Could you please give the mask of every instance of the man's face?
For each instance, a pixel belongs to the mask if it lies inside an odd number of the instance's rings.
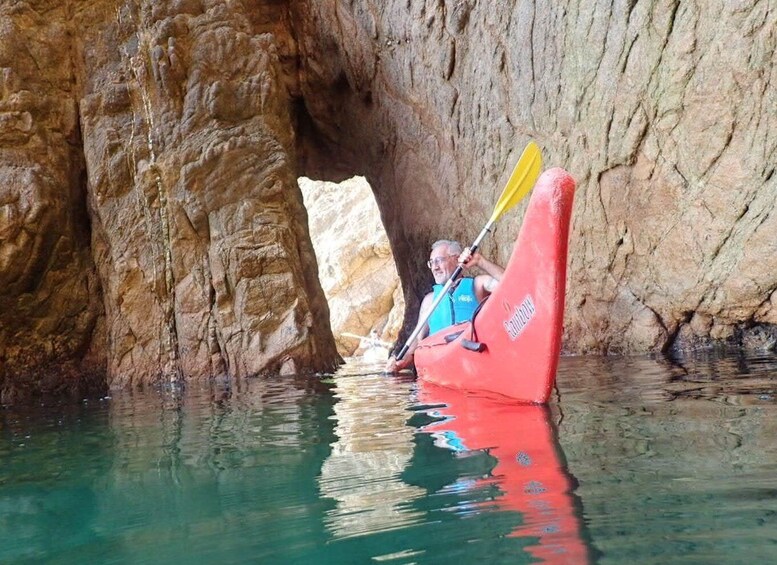
[[[429,261],[431,270],[436,284],[444,284],[453,273],[457,266],[457,256],[451,255],[448,245],[441,245],[432,250]]]

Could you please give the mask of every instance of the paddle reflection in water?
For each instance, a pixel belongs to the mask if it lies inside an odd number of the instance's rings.
[[[489,483],[499,492],[493,500],[474,502],[475,509],[516,511],[523,515],[523,523],[511,533],[510,537],[537,538],[524,549],[534,557],[548,563],[588,563],[590,558],[581,537],[581,522],[572,492],[572,481],[563,463],[563,456],[547,406],[506,404],[418,381],[418,401],[430,405],[444,405],[429,412],[432,416],[444,418],[423,427],[425,432],[433,435],[436,444],[464,455],[477,451],[487,453],[497,461],[488,475],[470,482],[457,482],[472,490],[482,488]]]

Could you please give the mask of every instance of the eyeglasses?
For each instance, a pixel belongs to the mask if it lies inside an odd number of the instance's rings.
[[[456,255],[447,255],[449,256],[438,257],[427,261],[427,265],[430,269],[443,264],[447,261],[447,259],[456,257]]]

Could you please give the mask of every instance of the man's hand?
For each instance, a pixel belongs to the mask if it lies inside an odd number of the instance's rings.
[[[468,247],[463,250],[458,259],[458,263],[466,268],[470,268],[478,266],[482,257],[479,252],[472,253],[471,249]]]
[[[385,373],[397,373],[403,370],[408,368],[412,365],[413,361],[413,355],[407,354],[399,361],[392,355],[388,360],[385,369]]]

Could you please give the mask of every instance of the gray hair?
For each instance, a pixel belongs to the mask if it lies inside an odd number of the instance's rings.
[[[460,255],[463,250],[461,245],[458,241],[452,240],[438,240],[432,244],[431,249],[432,251],[438,247],[445,245],[448,247],[448,252],[453,255]]]

